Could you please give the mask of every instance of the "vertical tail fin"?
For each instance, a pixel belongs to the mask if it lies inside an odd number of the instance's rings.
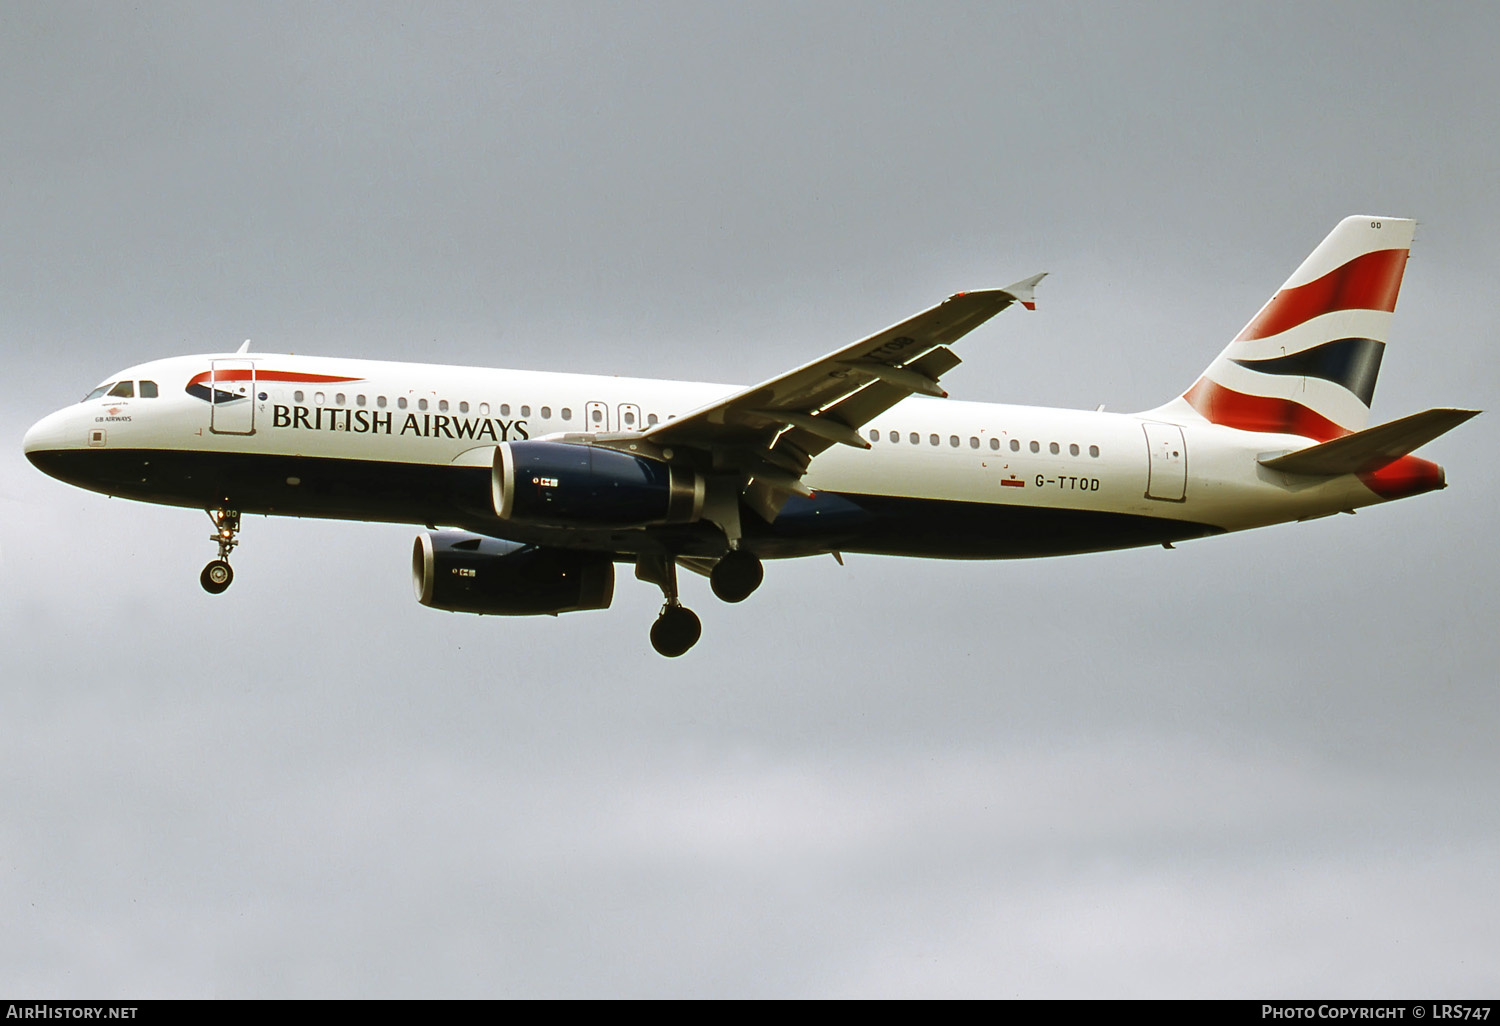
[[[1289,433],[1324,441],[1363,429],[1368,423],[1372,397],[1415,226],[1413,220],[1355,215],[1340,222],[1183,396],[1158,412],[1186,414],[1183,404],[1212,423],[1253,431]]]

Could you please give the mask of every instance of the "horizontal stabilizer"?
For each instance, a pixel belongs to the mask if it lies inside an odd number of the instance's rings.
[[[1289,473],[1328,476],[1371,472],[1393,462],[1478,414],[1478,410],[1436,408],[1273,458],[1259,460],[1261,464],[1269,468]]]

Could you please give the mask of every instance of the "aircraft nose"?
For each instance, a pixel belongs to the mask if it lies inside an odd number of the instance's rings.
[[[81,447],[84,439],[72,437],[79,431],[70,429],[70,411],[65,409],[53,413],[41,419],[27,430],[23,438],[23,449],[29,460],[40,469],[47,473],[46,453]]]

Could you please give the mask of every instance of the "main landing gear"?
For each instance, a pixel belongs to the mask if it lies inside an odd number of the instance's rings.
[[[676,560],[669,556],[642,556],[637,559],[636,574],[638,578],[658,584],[663,592],[665,603],[650,632],[652,646],[660,654],[670,658],[683,655],[697,643],[702,633],[701,621],[697,615],[681,604],[678,589]],[[762,583],[764,573],[760,560],[752,554],[741,550],[731,550],[718,560],[709,574],[712,589],[721,600],[733,603],[743,601]]]
[[[710,574],[710,584],[716,596],[727,603],[738,603],[749,597],[762,583],[764,574],[761,562],[756,556],[743,550],[736,549],[728,552],[718,560]]]
[[[677,601],[674,595],[666,603],[650,631],[651,642],[656,651],[663,656],[674,657],[682,655],[697,643],[702,633],[701,622],[697,615]]]
[[[218,543],[218,557],[207,564],[200,575],[200,582],[204,590],[212,594],[219,594],[226,590],[233,581],[233,571],[228,561],[229,554],[238,543],[236,536],[239,529],[240,517],[239,511],[220,509],[206,511],[215,526],[215,533],[209,537]]]
[[[679,598],[675,558],[665,555],[642,555],[637,558],[636,575],[639,579],[655,583],[662,589],[665,603],[650,632],[652,646],[660,655],[676,658],[688,651],[701,637],[701,622],[696,614],[682,605]]]

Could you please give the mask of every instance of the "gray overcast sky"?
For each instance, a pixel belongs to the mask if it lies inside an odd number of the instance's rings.
[[[800,363],[965,289],[1048,270],[1037,313],[1009,312],[965,341],[947,385],[961,399],[1147,409],[1181,391],[1341,216],[1367,212],[1422,220],[1374,409],[1378,421],[1445,404],[1495,409],[1500,207],[1500,8],[1473,3],[1115,4],[37,4],[0,0],[0,331],[10,396],[0,409],[0,643],[0,992],[33,996],[1464,996],[1493,995],[1500,956],[1500,784],[1494,524],[1500,421],[1492,411],[1423,450],[1449,469],[1448,491],[1322,521],[1159,549],[1033,562],[942,563],[859,557],[772,564],[761,593],[733,608],[686,582],[706,637],[686,658],[663,661],[645,643],[660,594],[623,574],[612,611],[526,621],[439,614],[416,605],[407,578],[411,528],[248,518],[231,592],[211,599],[195,581],[212,548],[203,514],[110,500],[43,478],[21,456],[24,428],[127,364],[254,341],[256,349],[750,382]]]

